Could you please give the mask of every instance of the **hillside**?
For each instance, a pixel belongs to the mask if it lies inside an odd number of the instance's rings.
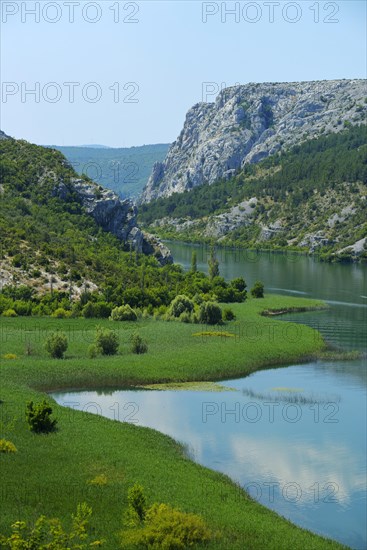
[[[212,184],[221,179],[229,179],[248,164],[254,164],[267,157],[318,137],[343,130],[345,124],[359,124],[366,121],[367,112],[365,80],[337,80],[309,82],[248,84],[236,86],[222,90],[214,103],[199,103],[191,108],[187,114],[183,129],[176,141],[172,144],[165,160],[155,164],[142,197],[142,202],[150,202],[151,200],[190,190],[205,183]]]
[[[169,251],[155,239],[142,233],[136,224],[136,208],[129,200],[122,201],[111,191],[106,190],[87,178],[79,178],[60,152],[28,143],[24,141],[4,138],[0,142],[1,163],[0,197],[0,231],[1,235],[0,276],[1,287],[26,285],[33,293],[62,293],[71,300],[79,297],[88,290],[90,292],[109,287],[113,288],[114,292],[140,284],[141,270],[146,270],[152,287],[162,287],[159,265],[171,262]]]
[[[355,126],[345,123],[343,131],[305,142],[286,152],[275,154],[256,164],[247,164],[243,170],[229,180],[221,180],[211,185],[207,184],[197,187],[189,192],[179,193],[141,205],[140,216],[142,224],[161,236],[192,241],[214,240],[224,245],[269,248],[290,248],[303,251],[316,252],[329,259],[349,260],[355,256],[366,257],[367,213],[367,133],[365,125]]]
[[[85,174],[101,185],[116,192],[121,198],[137,198],[141,193],[148,179],[155,162],[162,161],[165,157],[169,147],[168,143],[125,148],[109,148],[105,146],[88,146],[78,147],[52,146],[65,156],[79,175]]]

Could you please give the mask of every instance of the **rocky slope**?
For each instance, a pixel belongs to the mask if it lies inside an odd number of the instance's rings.
[[[204,183],[211,184],[217,180],[230,178],[247,163],[255,163],[268,156],[302,142],[326,134],[341,131],[346,123],[358,124],[366,120],[366,80],[336,80],[311,82],[248,84],[224,89],[218,96],[214,103],[197,103],[187,114],[183,129],[178,138],[172,145],[164,162],[156,163],[143,193],[141,201],[146,203],[156,198],[169,196],[176,192],[182,193]]]
[[[109,232],[125,243],[133,250],[137,252],[155,256],[162,266],[173,261],[170,250],[148,233],[143,233],[137,225],[137,208],[130,199],[121,200],[113,191],[104,188],[91,180],[82,178],[72,177],[67,181],[59,177],[53,169],[42,167],[33,181],[33,185],[42,185],[53,181],[51,196],[60,198],[66,202],[74,199],[76,194],[86,213],[92,216],[96,222],[104,231]],[[0,130],[0,139],[15,141]],[[67,165],[66,159],[62,159],[63,164]]]

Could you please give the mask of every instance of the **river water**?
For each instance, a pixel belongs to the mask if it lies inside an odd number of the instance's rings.
[[[111,391],[54,393],[53,397],[61,404],[154,428],[184,443],[191,457],[198,462],[228,475],[260,502],[301,526],[339,541],[353,548],[364,550],[367,546],[366,519],[367,514],[366,497],[366,363],[364,359],[341,362],[321,361],[261,371],[242,379],[222,381],[229,390],[218,393],[199,391]],[[367,301],[366,266],[325,264],[309,257],[230,250],[217,250],[221,274],[227,279],[244,275],[249,288],[258,278],[264,282],[266,292],[323,299],[331,306],[327,311],[294,314],[282,318],[308,324],[318,329],[330,343],[339,348],[366,352]],[[177,262],[188,268],[191,262],[192,251],[196,250],[199,269],[206,270],[209,251],[204,247],[180,243],[168,243]]]

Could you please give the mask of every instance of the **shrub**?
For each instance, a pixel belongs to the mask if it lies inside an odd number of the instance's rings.
[[[98,356],[98,351],[96,345],[90,345],[88,349],[88,357],[92,359]]]
[[[59,318],[60,319],[65,318],[70,316],[70,312],[66,311],[64,308],[60,307],[61,308],[58,308],[53,312],[51,316],[55,318]]]
[[[180,315],[179,320],[184,323],[191,323],[192,321],[192,316],[189,312],[185,311]]]
[[[233,311],[229,308],[225,308],[223,311],[223,320],[228,321],[234,320],[235,319],[235,315]]]
[[[98,326],[95,338],[95,343],[97,351],[103,355],[115,355],[117,352],[119,347],[119,343],[117,334],[112,330],[104,329]]]
[[[7,309],[1,314],[5,317],[17,317],[17,314],[14,309]]]
[[[128,489],[128,523],[135,525],[145,520],[147,510],[146,497],[145,498],[143,487],[137,483],[133,484],[135,485]]]
[[[30,430],[36,433],[49,433],[55,431],[57,423],[56,419],[51,420],[52,409],[50,405],[44,400],[36,405],[32,401],[27,404],[26,411],[26,418],[29,425]]]
[[[174,317],[178,318],[184,312],[191,313],[194,309],[194,302],[184,295],[177,295],[172,301],[169,308],[168,313]]]
[[[82,309],[82,314],[84,318],[92,318],[96,317],[95,312],[94,305],[92,302],[88,301],[84,306]]]
[[[4,439],[0,439],[0,453],[13,453],[17,452],[17,450],[15,446],[12,442],[9,441]]]
[[[262,282],[258,281],[257,280],[251,290],[251,295],[255,298],[263,298],[264,296],[264,285]]]
[[[133,310],[129,304],[128,304],[117,307],[112,310],[112,311],[110,319],[114,321],[136,321],[137,319],[137,315],[134,310]]]
[[[60,359],[63,358],[64,354],[68,347],[68,343],[66,335],[63,333],[57,332],[53,332],[47,339],[45,343],[45,347],[46,351],[50,354],[52,358],[56,358]]]
[[[200,323],[212,325],[219,324],[222,320],[222,312],[220,307],[216,303],[212,302],[205,302],[200,305],[199,315],[199,319]]]
[[[25,521],[15,521],[11,527],[12,531],[10,537],[6,536],[0,535],[0,546],[3,548],[20,549],[19,550],[27,549],[50,550],[48,549],[61,550],[67,548],[71,550],[86,550],[92,547],[101,547],[104,541],[92,540],[90,535],[89,528],[90,518],[92,514],[92,510],[86,503],[78,504],[76,514],[72,514],[72,525],[70,533],[64,531],[61,521],[57,518],[49,519],[44,516],[40,516],[36,521],[33,527],[29,527]]]
[[[200,516],[190,513],[185,513],[168,505],[155,503],[151,506],[146,513],[145,523],[144,526],[124,534],[123,547],[131,547],[131,545],[144,548],[158,548],[168,550],[176,550],[189,548],[208,543],[212,538],[211,533],[204,521]]]
[[[143,354],[147,352],[148,350],[147,342],[143,340],[139,334],[137,333],[133,333],[130,338],[131,346],[131,351],[136,354]]]

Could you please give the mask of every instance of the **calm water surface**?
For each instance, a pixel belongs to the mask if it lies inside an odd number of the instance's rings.
[[[186,444],[190,456],[198,462],[228,475],[262,503],[299,525],[358,549],[367,548],[366,519],[366,360],[362,359],[350,362],[318,362],[262,371],[242,379],[222,381],[229,390],[219,393],[184,391],[123,391],[73,392],[52,394],[59,403],[117,419],[155,428]],[[263,280],[267,292],[324,299],[329,303],[331,309],[321,312],[311,312],[284,317],[318,328],[333,345],[345,349],[358,349],[366,352],[367,291],[365,266],[322,264],[310,258],[218,250],[221,274],[227,278],[244,276],[250,287],[257,278]],[[176,261],[187,267],[190,263],[193,249],[197,252],[199,268],[206,269],[208,253],[205,248],[179,243],[169,243]]]

